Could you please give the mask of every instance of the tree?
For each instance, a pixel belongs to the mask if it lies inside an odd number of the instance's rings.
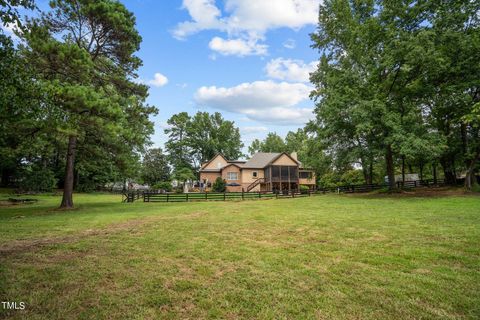
[[[144,182],[150,185],[153,185],[170,180],[170,168],[166,157],[163,153],[161,148],[154,148],[148,150],[143,159],[142,168],[142,178]]]
[[[0,20],[4,25],[9,24],[15,24],[19,26],[21,25],[21,22],[17,8],[19,7],[23,7],[27,9],[35,9],[35,5],[33,0],[0,0]],[[2,32],[1,28],[0,32]]]
[[[349,155],[349,161],[362,162],[362,167],[371,166],[374,159],[383,154],[390,187],[394,189],[395,161],[397,156],[405,158],[404,150],[420,144],[408,144],[415,134],[429,132],[415,129],[426,125],[427,120],[421,99],[424,93],[417,85],[427,68],[417,53],[422,52],[422,57],[432,53],[427,41],[429,33],[428,18],[430,17],[423,2],[330,0],[328,0],[320,6],[318,31],[312,35],[313,46],[321,51],[321,58],[318,70],[312,74],[311,81],[316,85],[312,95],[316,103],[316,124],[326,144],[334,155]],[[414,137],[428,143],[428,134]]]
[[[178,168],[180,169],[176,169],[173,174],[173,178],[178,181],[183,183],[184,185],[187,181],[191,181],[195,179],[195,175],[191,169],[187,168]]]
[[[171,162],[177,170],[183,167],[187,168],[198,169],[202,163],[212,158],[215,154],[220,153],[229,159],[236,159],[242,155],[241,150],[243,146],[241,139],[239,130],[232,121],[224,120],[220,113],[210,114],[206,112],[198,112],[191,118],[187,113],[183,112],[171,117],[167,122],[171,127],[164,131],[169,137],[166,147]]]
[[[426,100],[430,109],[432,124],[447,140],[448,147],[443,150],[440,160],[447,180],[455,183],[457,170],[466,172],[465,187],[470,190],[476,181],[474,173],[475,173],[480,155],[480,130],[478,122],[474,121],[475,107],[480,101],[480,59],[480,5],[479,1],[457,0],[446,3],[440,2],[435,5],[431,19],[431,39],[428,44],[434,49],[434,54],[430,55],[427,71],[422,84],[425,88]]]
[[[212,190],[215,192],[225,192],[226,190],[226,183],[221,177],[217,177],[212,186]]]
[[[169,161],[175,169],[184,168],[191,168],[191,160],[189,155],[191,151],[187,141],[187,129],[190,124],[191,119],[187,112],[182,112],[172,116],[171,118],[167,120],[168,128],[164,130],[165,133],[169,138],[165,145]]]
[[[282,152],[287,152],[287,147],[283,139],[279,135],[274,132],[271,132],[267,134],[267,137],[262,141],[255,139],[249,148],[249,153],[252,155],[257,152],[275,153]]]
[[[45,92],[53,102],[47,113],[51,115],[45,119],[49,126],[64,134],[67,141],[64,189],[61,207],[66,209],[74,207],[72,197],[74,184],[75,164],[78,149],[82,148],[88,153],[92,142],[105,149],[104,155],[112,158],[116,156],[124,163],[117,163],[119,168],[127,168],[123,165],[132,161],[122,161],[142,151],[154,127],[148,119],[149,115],[154,114],[157,109],[143,104],[147,94],[146,86],[134,83],[131,79],[136,76],[135,72],[142,62],[133,53],[139,49],[141,39],[135,28],[135,18],[121,3],[111,0],[56,0],[50,2],[52,10],[43,14],[40,18],[30,20],[23,35],[27,44],[23,51],[27,60],[35,69],[37,82],[41,84]]]

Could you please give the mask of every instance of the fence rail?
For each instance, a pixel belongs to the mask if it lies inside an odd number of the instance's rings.
[[[124,193],[122,197],[122,202],[133,202],[137,200],[143,199],[143,202],[183,202],[206,201],[237,201],[248,200],[292,198],[309,196],[315,192],[311,191],[306,191],[302,192],[293,190],[292,191],[278,192],[268,192],[264,191],[258,192],[226,192],[220,193],[214,192],[192,193],[163,193],[147,191],[135,191]]]
[[[389,184],[385,183],[383,184],[369,184],[347,185],[324,188],[319,188],[316,190],[323,193],[327,192],[348,193],[359,193],[370,192],[376,190],[387,188],[389,187]],[[435,180],[431,179],[432,180],[423,180],[409,181],[401,182],[403,181],[396,182],[396,188],[409,189],[421,187],[434,187],[445,186],[445,182],[443,179],[439,179]]]
[[[253,192],[226,192],[220,193],[214,192],[192,193],[162,193],[155,191],[131,191],[123,193],[122,198],[122,202],[132,202],[143,199],[143,202],[183,202],[206,201],[236,201],[247,200],[270,199],[295,198],[309,196],[316,194],[332,192],[339,193],[363,193],[381,189],[388,188],[389,184],[358,184],[356,185],[347,185],[325,188],[319,188],[315,191],[307,190],[276,191],[276,192],[269,191]],[[445,182],[442,178],[435,181],[433,180],[420,180],[414,181],[396,182],[396,188],[402,188],[435,187],[445,186]]]

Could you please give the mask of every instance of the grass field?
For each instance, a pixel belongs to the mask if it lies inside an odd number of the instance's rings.
[[[0,301],[23,301],[27,305],[24,311],[0,311],[0,318],[27,319],[280,319],[480,319],[480,196],[415,197],[401,196],[355,196],[323,195],[298,199],[266,200],[234,202],[164,203],[120,203],[120,195],[75,195],[78,209],[66,213],[55,209],[61,199],[57,196],[39,196],[36,204],[10,206],[0,202]]]

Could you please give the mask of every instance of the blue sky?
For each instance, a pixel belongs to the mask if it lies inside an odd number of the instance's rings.
[[[148,103],[157,106],[160,114],[153,118],[155,124],[154,145],[162,147],[167,138],[163,132],[167,120],[171,115],[183,111],[193,114],[198,111],[219,112],[228,120],[233,120],[241,130],[242,139],[247,147],[254,138],[264,138],[269,131],[274,131],[283,136],[290,130],[296,130],[312,117],[313,102],[307,98],[312,86],[308,82],[308,73],[314,69],[319,54],[311,48],[309,34],[315,30],[317,18],[319,0],[123,0],[126,7],[136,15],[137,27],[143,39],[138,56],[144,61],[139,73],[139,79],[150,86]],[[38,4],[41,9],[46,9],[47,0],[39,0]]]
[[[319,54],[310,47],[309,33],[314,31],[318,9],[318,0],[239,1],[177,0],[162,1],[154,0],[129,0],[122,2],[135,14],[139,31],[143,39],[139,56],[144,61],[139,73],[140,79],[151,84],[148,101],[159,108],[159,115],[155,117],[155,134],[152,139],[155,145],[162,146],[167,139],[163,131],[170,116],[184,110],[192,114],[197,111],[220,112],[227,120],[234,120],[241,131],[243,141],[247,146],[255,138],[262,138],[271,130],[284,136],[289,130],[295,130],[311,117],[312,102],[307,97],[311,88],[304,76],[314,67]],[[153,81],[157,72],[168,79],[167,84],[160,75],[155,86]]]

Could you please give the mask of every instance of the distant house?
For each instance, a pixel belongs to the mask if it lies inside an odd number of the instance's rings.
[[[200,169],[200,183],[208,190],[216,179],[220,177],[227,182],[227,191],[231,192],[250,191],[275,191],[298,190],[301,185],[307,186],[311,189],[314,189],[316,184],[316,178],[313,170],[304,168],[298,159],[296,153],[289,154],[285,153],[256,153],[248,160],[228,160],[223,155],[218,154],[210,160],[202,165]]]

